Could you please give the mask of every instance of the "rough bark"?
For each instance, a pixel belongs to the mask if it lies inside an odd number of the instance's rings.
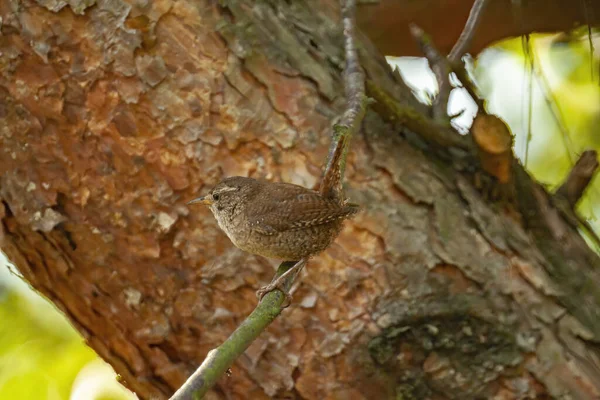
[[[313,186],[318,181],[330,138],[325,134],[344,103],[340,76],[343,60],[336,2],[181,1],[125,2],[121,0],[21,2],[2,0],[0,131],[1,248],[31,284],[64,311],[89,344],[121,375],[126,385],[143,398],[165,399],[255,306],[254,291],[271,278],[276,263],[236,250],[206,210],[188,208],[183,204],[226,175],[247,175]],[[579,400],[600,397],[597,344],[600,339],[599,261],[546,192],[515,165],[518,215],[486,201],[471,183],[476,161],[463,153],[419,140],[419,135],[387,122],[389,118],[374,106],[353,143],[347,166],[347,195],[366,210],[347,225],[333,247],[309,263],[292,305],[250,348],[213,392],[211,398],[385,399],[390,398],[493,398],[558,397],[566,393]],[[428,116],[373,46],[364,38],[360,51],[368,77],[402,103]]]

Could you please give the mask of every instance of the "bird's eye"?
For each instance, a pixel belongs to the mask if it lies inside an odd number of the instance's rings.
[[[220,197],[220,195],[218,194],[213,194],[213,196],[212,196],[215,201],[218,201]]]

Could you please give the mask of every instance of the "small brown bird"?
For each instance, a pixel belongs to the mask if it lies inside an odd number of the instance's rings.
[[[288,261],[304,260],[326,249],[334,240],[341,230],[343,221],[358,212],[359,206],[352,204],[341,204],[334,200],[323,197],[320,193],[297,185],[286,183],[274,183],[243,177],[234,176],[226,178],[219,183],[206,195],[191,201],[187,204],[201,203],[209,206],[219,225],[236,247],[248,252],[266,257]],[[276,288],[281,289],[281,278],[257,292],[260,297]]]

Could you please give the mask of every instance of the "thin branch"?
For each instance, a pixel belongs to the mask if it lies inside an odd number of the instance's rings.
[[[556,192],[556,195],[564,197],[573,209],[579,200],[588,186],[599,165],[596,151],[592,150],[586,150],[580,157],[563,183]]]
[[[592,37],[592,23],[590,22],[591,18],[590,19],[589,15],[591,11],[591,7],[588,11],[588,3],[587,5],[588,0],[583,0],[584,12],[587,28],[589,49],[590,51],[590,66],[591,80],[593,83],[594,75],[594,43]],[[600,74],[599,76],[599,84],[600,82]]]
[[[484,10],[488,2],[487,0],[475,0],[470,12],[468,19],[457,41],[448,56],[448,58],[451,64],[457,63],[468,50],[471,44],[474,34],[479,23]]]
[[[533,88],[534,62],[530,35],[524,35],[522,38],[522,44],[524,56],[524,65],[525,67],[528,90],[527,119],[527,130],[524,159],[523,164],[527,167],[529,154],[529,146],[532,139],[533,101]]]
[[[466,23],[456,43],[447,57],[441,57],[441,53],[435,48],[431,40],[425,36],[422,30],[414,25],[410,27],[412,35],[416,38],[429,62],[438,82],[439,92],[434,102],[433,107],[434,117],[439,120],[443,117],[447,117],[447,106],[450,92],[452,89],[448,76],[450,72],[454,72],[459,80],[477,105],[479,110],[484,111],[484,103],[477,93],[476,89],[460,59],[465,54],[469,47],[484,10],[488,3],[488,0],[475,0]]]
[[[475,85],[471,80],[463,64],[459,62],[453,63],[447,58],[442,56],[433,43],[419,27],[411,24],[410,29],[412,34],[417,40],[436,75],[440,91],[437,96],[443,96],[434,100],[434,116],[447,115],[447,105],[451,86],[449,80],[449,73],[454,72],[459,80],[477,105],[479,110],[484,110],[484,103],[477,93]]]
[[[265,295],[262,301],[229,337],[225,342],[218,347],[210,351],[201,365],[188,379],[171,398],[171,400],[182,400],[201,399],[216,382],[229,368],[233,363],[250,345],[282,311],[282,306],[286,296],[280,290],[275,290]],[[276,277],[280,276],[293,266],[296,262],[284,262],[279,267],[276,273]],[[293,282],[292,280],[285,280],[284,289],[289,290]]]
[[[359,130],[363,118],[366,110],[365,79],[354,41],[355,35],[355,9],[356,5],[354,0],[346,0],[342,10],[343,25],[344,29],[346,65],[344,73],[345,90],[347,101],[347,107],[341,118],[340,122],[334,128],[333,139],[330,147],[328,159],[320,186],[320,191],[324,196],[336,198],[343,202],[342,188],[341,183],[345,168],[345,161],[349,142],[354,133]]]
[[[348,146],[352,135],[359,129],[366,110],[366,100],[364,84],[364,74],[360,65],[354,41],[355,21],[355,0],[346,0],[342,7],[342,14],[344,30],[346,62],[344,77],[345,90],[348,103],[339,123],[333,127],[333,140],[330,149],[320,188],[322,194],[336,199],[342,203],[344,199],[341,181],[343,176]],[[265,295],[255,309],[230,336],[223,344],[209,352],[206,358],[200,366],[177,392],[172,396],[171,400],[201,399],[233,363],[282,311],[287,296],[279,290],[273,290]],[[297,263],[288,261],[281,264],[273,280],[280,277]],[[288,292],[296,277],[297,273],[283,279],[283,289]]]
[[[542,92],[544,100],[546,103],[555,122],[557,127],[561,133],[564,145],[570,162],[574,162],[575,151],[574,146],[571,140],[571,135],[569,130],[565,123],[565,119],[559,104],[551,89],[550,85],[542,68],[540,63],[534,63],[531,64],[533,69],[533,74],[538,83],[538,86]],[[530,55],[535,58],[535,50]]]
[[[438,86],[438,93],[433,102],[433,117],[438,121],[448,121],[447,109],[450,93],[452,89],[450,82],[449,76],[451,69],[447,59],[439,52],[428,35],[420,28],[414,24],[410,24],[409,28],[412,35],[416,40],[429,63],[431,68],[435,75]]]
[[[596,246],[600,247],[600,237],[585,219],[580,216],[575,210],[576,205],[582,196],[584,192],[589,186],[590,182],[597,170],[599,165],[597,157],[597,152],[594,150],[589,150],[582,153],[580,157],[563,183],[555,193],[553,200],[554,205],[562,212],[563,216],[575,226],[577,226],[585,232],[587,236]]]
[[[474,34],[483,14],[483,12],[488,3],[488,0],[475,0],[466,23],[457,41],[450,52],[447,58],[452,70],[477,105],[479,110],[484,111],[484,106],[483,101],[478,95],[474,84],[471,80],[461,60],[463,56],[467,51],[472,41]]]

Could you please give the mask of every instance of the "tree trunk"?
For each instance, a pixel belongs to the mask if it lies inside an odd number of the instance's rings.
[[[0,158],[1,247],[29,283],[63,310],[93,349],[116,369],[128,387],[145,399],[166,399],[256,305],[255,290],[270,279],[277,263],[237,250],[219,229],[208,209],[186,207],[185,202],[204,192],[224,176],[243,175],[291,182],[310,187],[318,182],[330,139],[329,128],[345,102],[342,84],[343,53],[337,1],[160,1],[150,2],[41,0],[37,2],[2,0],[0,139],[4,156]],[[419,135],[391,122],[375,105],[367,114],[361,133],[354,139],[347,166],[347,196],[365,210],[347,224],[334,246],[310,262],[289,307],[235,364],[230,377],[223,377],[209,398],[401,399],[540,398],[568,395],[575,399],[597,399],[600,395],[597,343],[600,339],[599,261],[541,187],[516,166],[517,213],[506,213],[501,206],[485,200],[472,183],[476,164],[470,156],[419,139]],[[405,105],[429,116],[366,37],[360,43],[362,63],[370,80]]]

